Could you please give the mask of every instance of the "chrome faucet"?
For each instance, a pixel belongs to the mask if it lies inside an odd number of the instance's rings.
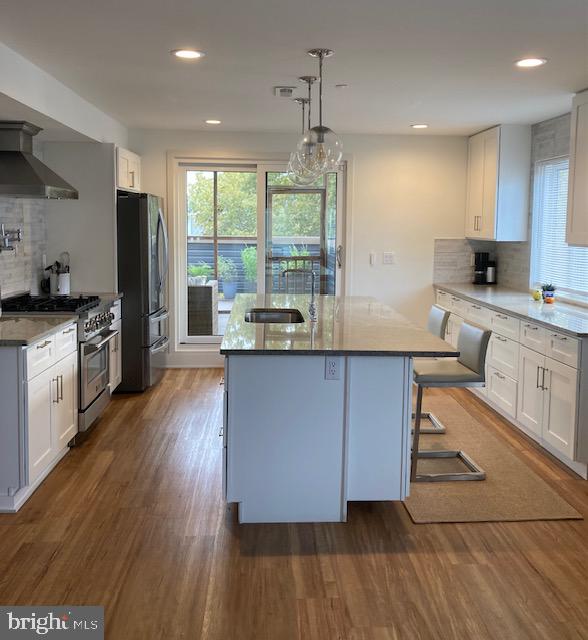
[[[316,275],[314,270],[311,270],[311,301],[309,305],[309,316],[311,321],[314,322],[318,321],[318,310],[315,299],[315,285]]]

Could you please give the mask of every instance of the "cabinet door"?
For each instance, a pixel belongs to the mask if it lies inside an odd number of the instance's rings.
[[[542,373],[545,362],[545,357],[525,347],[520,347],[517,413],[517,420],[536,435],[541,437],[542,429],[543,402]]]
[[[567,242],[573,245],[588,246],[588,217],[586,213],[588,209],[588,170],[588,90],[575,97],[572,110],[571,135],[570,164],[568,189],[567,218]]]
[[[128,189],[130,186],[129,176],[130,176],[129,158],[126,154],[124,150],[119,148],[117,151],[117,186],[122,189]]]
[[[122,341],[121,322],[119,321],[112,325],[112,329],[118,331],[118,334],[110,340],[109,347],[109,381],[111,394],[122,381]]]
[[[51,461],[53,451],[52,446],[51,417],[52,405],[57,404],[57,381],[52,367],[29,381],[27,385],[27,403],[28,423],[27,436],[28,458],[28,479],[27,484],[33,484],[38,477]]]
[[[57,402],[53,402],[51,418],[52,424],[52,442],[54,455],[62,450],[76,433],[78,429],[77,372],[78,353],[74,352],[56,364],[53,369],[53,377],[56,381],[55,388]]]
[[[513,379],[490,366],[487,366],[487,392],[488,398],[504,411],[508,415],[513,418],[516,418],[517,391],[517,382]]]
[[[496,239],[496,212],[498,185],[499,140],[500,132],[499,127],[495,127],[494,129],[484,132],[484,144],[483,197],[481,230],[479,236],[488,239]]]
[[[140,186],[141,172],[140,161],[139,157],[134,154],[129,160],[128,179],[129,189],[137,191],[140,191]]]
[[[547,357],[545,367],[543,421],[543,440],[571,459],[574,458],[575,437],[576,429],[576,407],[578,383],[578,372],[573,368],[551,359]]]
[[[477,134],[470,138],[468,144],[468,168],[467,201],[466,226],[465,233],[466,237],[477,237],[481,236],[482,222],[483,198],[484,168],[484,134]]]

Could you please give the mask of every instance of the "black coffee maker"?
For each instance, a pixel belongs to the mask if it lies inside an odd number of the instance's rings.
[[[495,274],[496,272],[496,263],[490,261],[488,252],[475,252],[474,257],[474,279],[473,284],[478,285],[494,284],[496,280]]]

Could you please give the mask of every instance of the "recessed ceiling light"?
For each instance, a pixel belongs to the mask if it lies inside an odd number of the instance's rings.
[[[416,124],[412,124],[411,127],[415,129],[424,129],[428,128],[429,124],[419,123]]]
[[[221,124],[221,120],[215,119],[208,119],[204,121],[206,122],[204,123],[212,125],[217,125]]]
[[[547,60],[543,58],[525,58],[517,61],[515,63],[516,66],[522,68],[532,68],[541,66],[546,64]]]
[[[202,57],[206,54],[201,51],[189,49],[177,49],[170,51],[173,55],[179,58],[187,60],[192,60],[197,59]]]

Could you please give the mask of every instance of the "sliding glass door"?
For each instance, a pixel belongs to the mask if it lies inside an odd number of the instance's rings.
[[[343,173],[330,173],[308,187],[298,187],[290,182],[283,163],[270,163],[219,165],[182,162],[177,165],[177,182],[176,245],[181,250],[176,255],[176,294],[180,343],[220,342],[236,295],[243,293],[258,293],[283,291],[310,292],[314,282],[315,293],[337,295],[342,289],[342,213]]]

